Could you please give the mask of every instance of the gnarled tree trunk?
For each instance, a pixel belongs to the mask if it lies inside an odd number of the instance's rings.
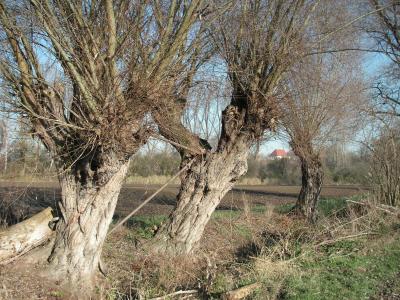
[[[181,163],[186,164],[187,157],[196,156],[196,160],[181,178],[181,188],[177,198],[177,205],[167,221],[158,231],[152,244],[154,250],[173,255],[185,254],[193,251],[199,242],[212,213],[225,195],[233,186],[239,178],[247,172],[247,160],[250,148],[261,136],[265,128],[273,128],[272,120],[275,114],[270,108],[253,111],[246,108],[250,97],[237,85],[230,104],[223,110],[221,124],[221,134],[217,148],[213,152],[206,142],[187,132],[180,123],[180,119],[169,118],[166,125],[159,121],[160,113],[155,114],[160,131],[163,135],[173,141],[185,142],[185,147],[175,145],[183,158]]]
[[[110,156],[92,159],[78,164],[73,174],[64,174],[60,176],[62,198],[59,204],[60,212],[60,220],[57,224],[56,231],[56,240],[51,254],[49,258],[51,273],[54,278],[73,286],[73,290],[78,291],[81,286],[89,295],[94,287],[95,277],[99,269],[101,250],[110,224],[112,220],[118,197],[128,166],[128,162],[119,160]]]
[[[299,158],[301,163],[302,181],[302,185],[296,204],[295,209],[305,216],[309,222],[314,223],[317,218],[317,204],[319,200],[322,187],[323,179],[323,173],[322,164],[318,155],[313,153],[309,153],[309,155],[299,154],[299,152],[295,151]]]
[[[247,170],[247,166],[248,146],[243,143],[238,143],[229,151],[225,151],[207,154],[203,157],[199,156],[187,172],[185,172],[181,179],[181,186],[180,191],[177,197],[177,203],[176,207],[165,224],[160,229],[156,235],[154,245],[156,250],[169,254],[178,255],[192,252],[200,240],[211,215],[225,194],[232,188],[235,183]]]

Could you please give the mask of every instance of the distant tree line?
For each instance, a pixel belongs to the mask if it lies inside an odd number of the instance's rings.
[[[18,178],[23,179],[37,179],[44,178],[56,181],[56,172],[51,157],[39,142],[21,130],[17,132],[14,139],[8,144],[7,165],[5,170],[5,154],[0,155],[0,177],[4,179]],[[338,145],[333,145],[325,149],[322,156],[323,166],[327,184],[357,184],[366,185],[371,184],[370,172],[372,160],[367,149],[362,147],[356,151],[337,151]],[[280,159],[272,159],[266,154],[248,157],[248,172],[242,177],[248,179],[243,182],[254,184],[273,184],[296,185],[301,184],[301,175],[300,164],[296,156]],[[137,153],[131,162],[127,174],[128,178],[132,176],[140,177],[163,176],[167,178],[173,176],[180,168],[180,155],[173,149],[164,149],[162,150],[149,150]]]

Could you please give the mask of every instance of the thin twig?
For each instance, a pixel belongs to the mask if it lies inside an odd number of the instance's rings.
[[[161,300],[166,299],[172,296],[174,296],[186,294],[196,294],[199,292],[196,290],[188,290],[184,291],[183,290],[179,291],[165,295],[163,296],[150,299],[148,300]]]
[[[162,136],[161,135],[153,134],[152,136],[155,138],[165,142],[169,143],[178,147],[189,151],[196,154],[204,154],[205,152],[205,150],[203,149],[200,151],[196,149],[188,147],[180,143],[173,141]]]
[[[324,241],[316,245],[315,246],[315,247],[319,247],[319,246],[332,244],[343,240],[355,238],[367,235],[378,235],[378,233],[370,232],[366,232],[362,233],[353,235],[346,236],[335,239],[329,240]]]
[[[396,213],[392,211],[389,210],[389,208],[385,208],[375,205],[373,205],[369,203],[365,203],[352,200],[347,200],[345,201],[350,202],[352,203],[361,205],[366,206],[374,207],[375,208],[381,210],[390,214],[396,215]],[[394,210],[396,211],[396,209],[394,206],[393,209]],[[393,207],[388,206],[391,208]]]

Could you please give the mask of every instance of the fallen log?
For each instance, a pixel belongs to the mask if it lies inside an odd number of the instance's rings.
[[[49,207],[28,219],[15,225],[11,226],[0,232],[0,266],[9,263],[32,249],[42,244],[48,240],[53,233],[52,224],[55,220],[52,209]]]
[[[251,294],[256,290],[262,287],[261,283],[255,283],[240,288],[235,290],[233,290],[222,295],[222,299],[225,300],[240,300],[245,298]]]

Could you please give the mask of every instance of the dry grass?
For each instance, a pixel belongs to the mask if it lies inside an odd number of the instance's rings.
[[[304,262],[315,265],[329,253],[329,257],[344,255],[349,251],[358,255],[369,255],[369,249],[382,247],[382,240],[375,242],[377,236],[384,238],[389,243],[388,237],[393,238],[392,225],[399,223],[398,216],[386,213],[372,205],[362,205],[355,203],[348,203],[343,206],[331,206],[327,214],[321,218],[314,228],[301,219],[286,215],[272,207],[256,206],[243,195],[243,210],[216,211],[206,229],[201,249],[193,255],[173,259],[141,252],[141,245],[147,241],[143,236],[138,236],[135,228],[122,227],[110,236],[105,243],[103,254],[103,262],[108,268],[108,277],[99,291],[99,299],[148,299],[168,294],[180,290],[196,289],[200,293],[196,296],[192,295],[186,299],[218,299],[226,292],[256,282],[263,286],[252,295],[250,299],[274,299],[282,296],[287,289],[288,279],[306,276],[308,271],[302,267]],[[35,287],[36,278],[30,278],[33,274],[15,272],[12,265],[0,271],[3,277],[12,270],[13,276],[8,276],[4,285],[0,287],[0,299],[25,299],[20,295],[30,295],[32,299],[62,299],[63,294],[52,287]],[[353,244],[346,242],[363,240],[368,247],[363,248],[357,243],[358,250],[354,248],[346,249]],[[13,289],[13,282],[17,282],[22,277],[25,285],[18,284],[18,289]]]
[[[382,219],[382,212],[371,210],[366,211],[352,205],[340,210],[334,210],[330,216],[321,219],[317,227],[310,226],[304,220],[283,214],[274,212],[273,207],[266,207],[262,210],[243,197],[243,211],[217,211],[207,227],[202,243],[202,249],[193,256],[179,257],[173,260],[163,257],[141,254],[133,246],[137,241],[129,242],[130,231],[125,228],[115,237],[115,241],[108,241],[110,253],[115,257],[107,261],[114,269],[112,278],[121,278],[113,281],[115,291],[119,289],[119,296],[122,292],[132,297],[140,295],[144,299],[170,293],[177,290],[188,289],[197,289],[208,297],[216,297],[228,291],[253,282],[261,282],[263,286],[262,294],[259,299],[274,299],[280,292],[287,277],[300,271],[296,265],[296,260],[316,250],[321,242],[334,240],[371,230],[370,226],[374,225],[379,226],[377,218]],[[127,249],[132,253],[129,264],[126,263]],[[117,258],[115,249],[123,249]]]

